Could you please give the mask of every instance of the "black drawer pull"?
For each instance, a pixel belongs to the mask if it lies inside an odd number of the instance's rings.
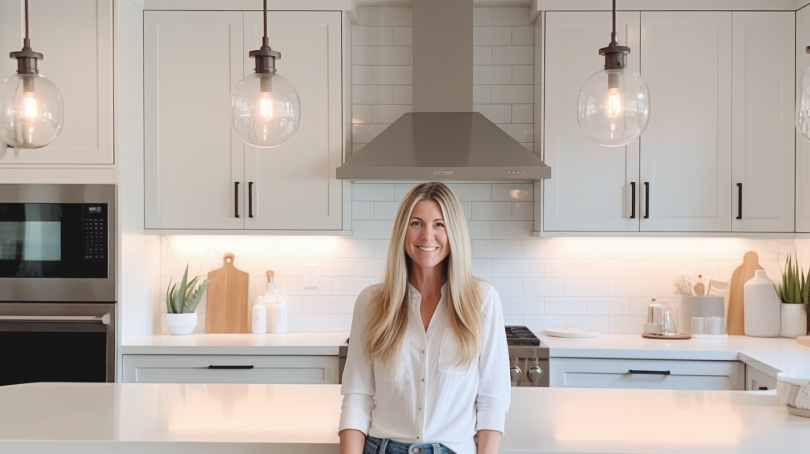
[[[255,367],[252,365],[210,365],[209,364],[208,369],[252,369]]]
[[[630,219],[634,219],[636,216],[636,184],[635,182],[631,182],[631,212]]]
[[[254,217],[252,211],[253,199],[252,195],[253,189],[253,182],[249,182],[248,206],[249,218],[253,218]]]
[[[671,375],[670,371],[668,370],[664,371],[644,370],[632,370],[632,368],[629,372],[630,374],[651,375]]]
[[[238,193],[239,189],[239,182],[234,183],[235,187],[234,191],[235,201],[235,206],[234,204],[235,212],[235,218],[239,218],[239,211],[238,209],[239,197]]]
[[[736,218],[736,219],[740,220],[742,219],[742,215],[743,201],[742,202],[743,194],[743,190],[742,183],[737,183],[738,191],[738,214]]]
[[[645,210],[644,219],[648,219],[650,214],[649,201],[649,194],[650,196],[649,187],[649,182],[644,182],[645,190]]]

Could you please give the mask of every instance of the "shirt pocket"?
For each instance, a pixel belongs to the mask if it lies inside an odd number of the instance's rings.
[[[443,374],[454,375],[464,375],[468,373],[470,368],[463,365],[460,361],[461,349],[458,341],[452,329],[447,328],[443,334],[440,346],[439,359],[439,372]]]

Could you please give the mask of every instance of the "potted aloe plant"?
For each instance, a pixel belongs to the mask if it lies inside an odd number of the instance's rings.
[[[187,264],[181,283],[172,285],[170,280],[166,295],[167,315],[166,322],[171,334],[187,334],[191,333],[197,323],[197,315],[195,311],[208,284],[208,281],[204,281],[198,286],[199,275],[190,281],[187,280],[188,268]]]
[[[789,254],[782,275],[781,283],[776,286],[777,293],[781,301],[781,337],[792,337],[803,336],[807,334],[807,305],[810,298],[810,279],[806,278],[803,270],[799,268],[798,261]]]

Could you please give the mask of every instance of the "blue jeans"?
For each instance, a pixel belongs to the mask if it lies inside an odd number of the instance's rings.
[[[367,436],[366,439],[363,454],[456,454],[455,452],[443,445],[436,443],[410,444],[398,442],[390,439],[383,439]]]

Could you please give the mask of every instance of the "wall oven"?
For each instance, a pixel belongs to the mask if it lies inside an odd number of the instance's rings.
[[[116,297],[116,238],[115,207],[116,191],[114,185],[0,185],[0,365],[0,385],[45,381],[75,381],[114,382]]]

